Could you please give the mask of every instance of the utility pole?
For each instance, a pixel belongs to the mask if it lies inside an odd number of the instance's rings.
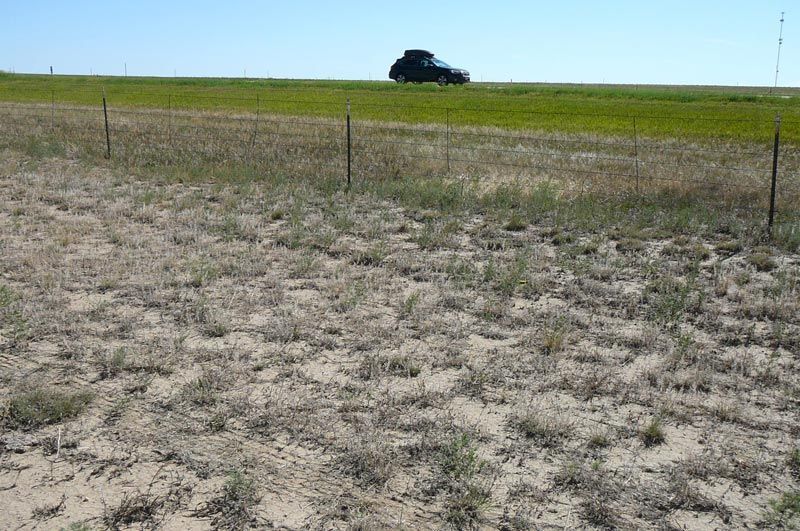
[[[780,31],[778,43],[778,50],[776,66],[776,70],[774,88],[777,89],[778,78],[779,70],[780,56],[783,38],[782,40],[782,33],[784,21],[784,16],[785,12],[782,12],[780,22]]]

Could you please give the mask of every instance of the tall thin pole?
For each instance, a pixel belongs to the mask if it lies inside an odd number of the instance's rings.
[[[780,30],[778,44],[778,49],[776,65],[776,72],[775,77],[774,88],[777,88],[779,70],[780,56],[783,38],[782,40],[782,33],[784,21],[784,12],[782,12],[780,22]]]

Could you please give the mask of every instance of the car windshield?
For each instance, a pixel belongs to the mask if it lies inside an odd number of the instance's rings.
[[[447,63],[436,58],[431,58],[432,62],[437,66],[443,68],[452,68]]]

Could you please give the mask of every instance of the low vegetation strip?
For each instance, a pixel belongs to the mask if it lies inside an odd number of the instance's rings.
[[[407,177],[445,179],[457,194],[470,187],[489,189],[511,184],[517,188],[550,182],[566,197],[584,196],[629,201],[631,206],[666,191],[660,200],[668,201],[671,192],[702,203],[714,198],[718,204],[750,218],[760,217],[765,224],[769,207],[772,151],[748,144],[714,142],[698,143],[682,139],[660,140],[648,137],[626,138],[538,131],[515,132],[500,128],[352,121],[351,148],[348,152],[345,124],[338,119],[249,113],[109,108],[109,135],[106,139],[102,113],[87,107],[8,104],[0,109],[0,142],[38,154],[65,152],[96,159],[111,154],[113,162],[128,167],[153,168],[170,165],[190,179],[206,170],[209,165],[235,166],[253,176],[279,172],[345,179],[349,157],[356,184],[377,185],[388,179],[402,183]],[[782,147],[777,186],[777,233],[780,242],[796,232],[800,196],[800,150]]]
[[[636,127],[640,134],[660,138],[684,138],[700,141],[711,139],[732,140],[770,146],[774,130],[774,119],[779,113],[784,119],[784,141],[797,146],[800,141],[800,96],[795,89],[787,89],[779,94],[771,94],[762,89],[742,89],[727,87],[554,86],[538,84],[473,84],[461,87],[401,86],[385,82],[302,81],[250,79],[158,78],[12,75],[0,73],[0,101],[74,104],[98,106],[104,89],[112,105],[129,107],[242,112],[252,112],[257,108],[266,113],[337,118],[344,115],[346,98],[351,99],[357,119],[411,123],[443,123],[449,120],[453,125],[501,127],[514,130],[529,129],[556,132],[633,136],[633,117],[638,117]]]

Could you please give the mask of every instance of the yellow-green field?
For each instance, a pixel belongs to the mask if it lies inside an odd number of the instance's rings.
[[[684,137],[696,140],[719,139],[769,144],[772,140],[775,115],[783,115],[783,141],[790,143],[800,142],[800,90],[785,88],[771,95],[766,88],[566,85],[474,83],[466,86],[398,85],[389,82],[184,78],[158,78],[59,76],[0,74],[0,101],[100,105],[102,90],[106,91],[109,103],[118,106],[206,110],[236,110],[327,117],[341,117],[344,113],[347,98],[352,102],[354,119],[424,123],[443,123],[448,120],[455,125],[484,126],[566,132],[588,132],[604,135],[631,135],[635,116],[639,133],[656,137]]]

